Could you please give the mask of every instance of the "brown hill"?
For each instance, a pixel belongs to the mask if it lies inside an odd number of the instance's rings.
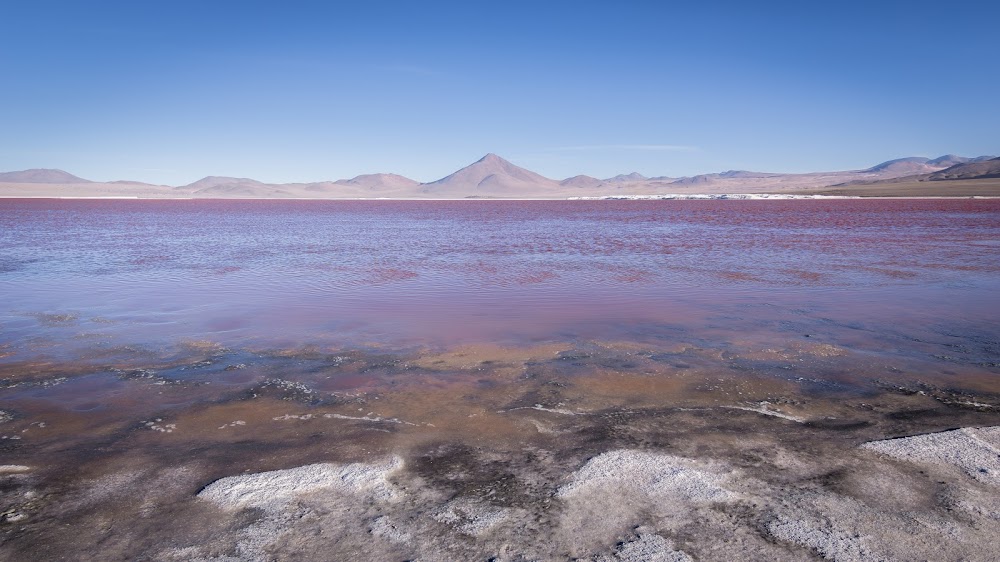
[[[620,174],[610,178],[603,180],[608,183],[613,183],[632,182],[643,181],[647,179],[645,176],[637,172],[633,172],[628,174]]]
[[[870,193],[954,195],[959,193],[984,194],[993,188],[967,182],[984,182],[1000,186],[1000,159],[989,157],[968,158],[954,155],[946,155],[933,159],[914,157],[891,160],[864,170],[786,174],[764,173],[735,170],[683,178],[661,177],[649,178],[635,172],[603,180],[583,175],[556,181],[515,165],[494,154],[489,154],[478,161],[434,182],[423,184],[396,174],[367,174],[344,180],[307,183],[270,184],[248,178],[210,176],[182,187],[153,186],[139,182],[90,182],[59,170],[29,170],[0,174],[0,197],[168,197],[223,198],[367,198],[378,197],[407,198],[551,198],[631,195],[759,193],[809,193],[819,189],[842,187],[850,191],[871,186]],[[969,183],[960,190],[951,185],[964,183]]]
[[[890,173],[901,176],[906,176],[932,172],[940,168],[940,166],[929,165],[930,159],[925,157],[906,157],[883,162],[863,171],[870,173]]]
[[[238,198],[242,197],[249,198],[286,197],[294,195],[282,186],[263,184],[256,182],[253,183],[234,183],[217,185],[201,189],[194,192],[193,195],[208,197],[231,197]]]
[[[543,194],[549,189],[558,187],[560,183],[515,165],[491,153],[476,162],[434,182],[422,184],[421,191],[427,194],[434,194],[458,196],[499,196],[529,192]]]
[[[561,186],[567,187],[584,188],[593,188],[603,184],[602,180],[586,175],[578,175],[563,180],[559,182]]]
[[[339,185],[358,187],[371,190],[386,189],[398,189],[417,186],[419,182],[397,174],[387,173],[378,173],[374,174],[363,174],[350,179],[340,180],[333,182]]]
[[[161,187],[160,185],[137,181],[129,180],[114,180],[114,181],[105,182],[112,185],[126,185],[144,187]]]
[[[56,169],[29,169],[29,170],[6,172],[0,173],[0,182],[9,183],[34,183],[57,184],[71,184],[92,183],[91,181],[76,176],[64,171]]]
[[[969,162],[970,158],[960,156],[952,154],[947,154],[934,159],[928,160],[926,163],[927,165],[943,167],[948,167]]]
[[[700,175],[680,178],[672,182],[673,185],[683,186],[692,185],[700,185],[712,183],[719,178],[719,174],[704,174]]]
[[[949,154],[927,161],[928,165],[943,167],[949,167],[965,163],[986,161],[995,158],[992,156],[981,156],[972,158]]]
[[[191,193],[192,195],[208,197],[214,196],[223,197],[254,197],[287,196],[288,192],[276,186],[248,178],[242,178],[219,176],[209,176],[190,184],[177,188],[177,190]]]
[[[1000,178],[1000,158],[995,158],[990,160],[982,161],[961,163],[948,168],[928,175],[927,179],[931,181],[975,179],[996,178]]]

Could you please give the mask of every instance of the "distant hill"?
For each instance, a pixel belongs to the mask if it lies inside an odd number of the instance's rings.
[[[251,198],[266,197],[286,197],[292,194],[280,186],[265,183],[248,178],[243,178],[219,176],[208,176],[190,184],[177,188],[177,190],[188,192],[196,196],[241,197]]]
[[[89,180],[81,178],[64,171],[56,169],[27,169],[29,170],[6,172],[0,173],[0,182],[9,183],[31,183],[54,184],[77,184],[94,183]]]
[[[374,174],[363,174],[350,179],[336,181],[335,184],[347,186],[359,187],[372,190],[383,189],[397,189],[418,186],[419,182],[397,174],[385,173],[378,173]]]
[[[457,199],[466,198],[559,198],[637,195],[798,193],[825,188],[846,188],[838,193],[866,186],[876,186],[870,192],[902,194],[910,193],[950,195],[954,193],[989,194],[995,185],[1000,190],[1000,158],[989,156],[970,157],[948,154],[935,158],[909,157],[890,160],[863,170],[794,173],[770,173],[734,170],[683,177],[660,176],[649,178],[637,172],[601,179],[581,174],[557,182],[490,153],[470,165],[433,182],[421,183],[398,174],[384,173],[363,174],[349,179],[303,183],[270,184],[249,178],[221,176],[209,176],[181,187],[160,186],[131,181],[91,182],[60,170],[29,170],[0,173],[0,197],[84,197],[305,198],[328,199],[373,198]],[[977,180],[983,185],[968,183],[959,189],[951,187],[966,180]],[[926,184],[948,180],[938,190]]]
[[[543,193],[548,189],[559,186],[558,182],[517,166],[494,154],[490,153],[476,162],[434,182],[422,184],[421,191],[428,194],[448,194],[458,192],[465,192],[469,195],[502,195],[513,192],[533,191]]]
[[[970,161],[952,166],[944,170],[930,174],[927,179],[931,181],[966,179],[975,179],[1000,178],[1000,158],[996,158],[983,161]]]
[[[161,187],[157,184],[152,184],[144,182],[128,180],[115,180],[105,183],[116,185],[128,185],[146,187]]]
[[[1000,178],[1000,158],[989,156],[982,156],[971,158],[953,155],[946,155],[933,159],[929,159],[924,162],[916,162],[920,159],[901,159],[884,163],[864,171],[869,172],[876,168],[882,167],[881,177],[873,178],[864,178],[835,184],[830,187],[868,186],[910,184],[932,181],[989,179]],[[920,173],[902,174],[898,173],[886,174],[891,167],[882,166],[896,162],[916,164],[926,169]],[[958,162],[942,170],[939,166],[930,166],[932,162],[942,164],[953,162]],[[925,170],[930,167],[930,171]]]
[[[602,180],[586,175],[578,175],[563,180],[559,182],[561,186],[579,188],[593,188],[603,184]]]
[[[948,154],[933,159],[922,157],[909,157],[890,160],[864,170],[864,172],[875,173],[889,173],[898,177],[906,177],[933,173],[952,166],[989,160],[993,156],[981,156],[973,158],[960,156],[952,154]]]
[[[711,183],[720,176],[717,174],[703,174],[701,175],[680,178],[672,182],[672,185],[684,186],[706,184]]]
[[[926,164],[931,166],[948,167],[968,162],[972,159],[965,157],[950,154],[926,161]]]
[[[627,182],[645,181],[647,177],[637,172],[633,172],[628,174],[620,174],[610,178],[603,180],[608,183]]]
[[[906,157],[883,162],[863,171],[871,173],[891,172],[903,175],[907,175],[923,173],[933,171],[938,168],[928,164],[931,160],[925,157]]]
[[[248,178],[244,178],[220,176],[208,176],[187,185],[181,187],[184,189],[198,191],[239,185],[246,187],[254,187],[267,186],[267,184]]]
[[[982,156],[971,158],[949,154],[928,161],[927,164],[932,166],[949,167],[954,166],[959,164],[980,162],[992,159],[992,156]]]
[[[754,172],[743,170],[729,170],[718,174],[719,177],[724,178],[736,178],[740,179],[755,178],[765,178],[774,176],[777,174],[758,172]]]
[[[695,176],[679,178],[672,181],[673,185],[681,186],[702,185],[718,183],[721,180],[738,180],[759,179],[776,177],[780,177],[781,174],[766,173],[741,170],[730,170],[721,173],[703,174]]]
[[[250,182],[237,182],[213,185],[193,191],[193,195],[208,196],[231,197],[237,198],[242,197],[248,198],[273,197],[286,197],[294,195],[290,191],[282,188],[282,186],[265,184],[251,180]]]

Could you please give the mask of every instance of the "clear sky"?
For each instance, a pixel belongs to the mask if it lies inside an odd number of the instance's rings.
[[[150,0],[106,1],[11,0],[0,4],[0,171],[57,167],[94,180],[131,179],[178,185],[209,175],[232,175],[274,182],[337,179],[372,172],[395,172],[423,181],[435,180],[491,151],[551,178],[582,174],[603,177],[629,172],[676,176],[734,169],[788,172],[862,168],[893,157],[1000,154],[999,1],[730,2],[608,1],[399,2]]]

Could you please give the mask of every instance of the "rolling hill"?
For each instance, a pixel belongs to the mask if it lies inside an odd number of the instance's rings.
[[[54,169],[30,169],[26,170],[0,173],[0,182],[7,183],[32,183],[55,184],[75,184],[94,183],[89,180],[78,177],[62,170]]]
[[[580,175],[557,181],[516,165],[491,152],[475,162],[436,181],[421,183],[398,174],[386,173],[363,174],[349,179],[303,183],[270,184],[249,178],[222,176],[209,176],[180,187],[159,186],[129,181],[91,182],[60,170],[38,169],[0,173],[0,197],[60,197],[247,198],[418,198],[429,199],[492,198],[539,198],[647,196],[701,194],[799,194],[822,193],[848,195],[854,193],[905,194],[989,194],[1000,189],[1000,158],[983,156],[972,158],[948,154],[937,158],[911,157],[889,160],[866,169],[792,174],[735,170],[677,178],[666,176],[648,177],[635,172],[604,179]],[[914,186],[945,181],[940,188]],[[865,192],[863,186],[877,186]]]

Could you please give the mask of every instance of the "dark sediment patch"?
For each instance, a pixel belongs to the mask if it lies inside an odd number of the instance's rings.
[[[941,385],[897,373],[892,380],[851,374],[852,351],[821,343],[794,343],[782,348],[732,344],[725,352],[674,342],[659,347],[631,342],[577,342],[520,349],[484,347],[392,354],[354,350],[301,349],[269,352],[204,348],[144,365],[130,361],[95,373],[91,365],[33,366],[19,380],[34,386],[12,386],[1,391],[11,406],[0,426],[7,463],[31,468],[26,474],[0,475],[0,495],[11,507],[3,526],[0,550],[6,556],[186,559],[226,555],[249,559],[312,552],[354,561],[377,555],[406,558],[593,559],[646,547],[713,559],[756,553],[803,560],[842,540],[858,552],[893,552],[894,533],[879,527],[852,528],[851,518],[885,516],[882,504],[920,517],[946,517],[950,525],[993,527],[969,505],[985,492],[944,470],[883,462],[857,449],[861,443],[889,437],[1000,423],[996,393],[976,391],[991,384],[970,366]],[[254,506],[228,511],[196,497],[208,484],[230,476],[288,469],[319,463],[375,463],[396,454],[404,467],[386,478],[397,499],[385,503],[360,489],[300,496],[293,512],[271,512]],[[632,499],[608,503],[599,486],[572,498],[561,492],[594,458],[610,462],[607,490]],[[667,514],[639,483],[644,478],[663,478],[678,510]],[[686,497],[688,480],[720,497],[706,504]],[[69,537],[62,527],[88,520],[86,529]],[[367,551],[352,532],[373,541]],[[857,544],[850,533],[873,537]],[[49,387],[39,383],[62,378],[61,384]],[[815,522],[829,516],[834,528]],[[731,536],[730,544],[709,537]],[[797,516],[805,527],[789,524]]]

